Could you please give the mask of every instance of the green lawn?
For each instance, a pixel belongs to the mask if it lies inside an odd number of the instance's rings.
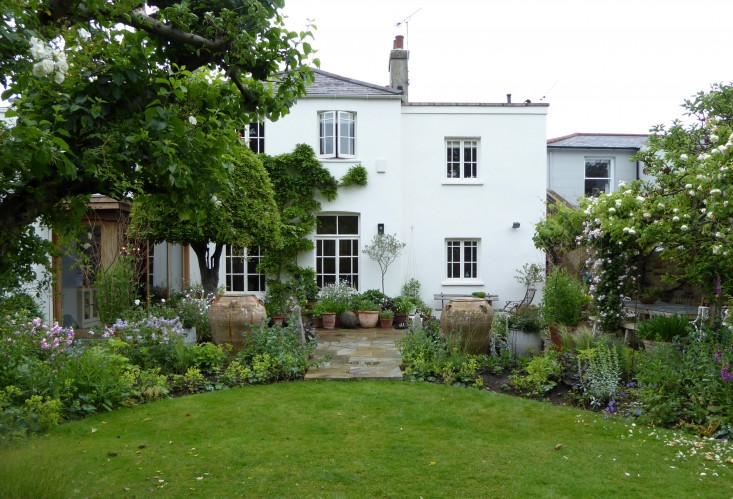
[[[304,382],[248,387],[170,400],[105,414],[60,426],[51,433],[0,451],[0,496],[23,497],[51,496],[56,489],[61,497],[544,497],[733,497],[733,465],[703,458],[711,443],[686,460],[675,457],[679,451],[690,454],[690,446],[665,444],[674,434],[631,426],[629,422],[605,420],[602,415],[480,391],[432,384],[361,382]]]

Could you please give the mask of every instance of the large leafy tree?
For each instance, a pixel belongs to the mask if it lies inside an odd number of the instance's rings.
[[[4,288],[30,276],[31,263],[44,263],[49,248],[34,232],[31,225],[37,221],[54,229],[58,235],[77,225],[89,194],[100,193],[119,199],[136,192],[154,193],[161,201],[176,206],[177,218],[201,224],[206,220],[204,205],[226,187],[239,143],[233,130],[256,118],[278,119],[302,95],[313,74],[307,67],[311,53],[308,30],[296,34],[285,29],[280,11],[283,0],[170,1],[100,0],[6,0],[0,4],[0,82],[6,89],[2,98],[15,100],[10,114],[16,117],[15,127],[0,129],[0,287]]]
[[[183,245],[190,245],[196,255],[204,290],[208,293],[215,293],[218,286],[219,264],[225,245],[244,247],[256,245],[262,246],[266,251],[281,246],[280,220],[271,183],[261,162],[247,147],[241,146],[234,150],[233,166],[228,170],[228,178],[225,188],[201,204],[196,220],[177,221],[177,207],[167,202],[166,197],[153,194],[137,196],[133,206],[131,232],[137,239],[158,242],[166,241]],[[213,242],[213,252],[209,244]]]

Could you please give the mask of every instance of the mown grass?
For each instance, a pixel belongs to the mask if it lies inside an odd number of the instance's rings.
[[[248,387],[170,400],[96,416],[61,426],[50,433],[0,451],[0,495],[11,497],[45,497],[29,488],[41,478],[61,497],[465,497],[733,497],[733,467],[700,458],[676,459],[679,449],[665,444],[671,434],[632,426],[622,421],[605,420],[602,415],[487,392],[430,384],[363,382],[304,382]]]

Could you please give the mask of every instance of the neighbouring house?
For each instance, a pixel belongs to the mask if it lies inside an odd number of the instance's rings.
[[[641,164],[631,158],[645,146],[648,135],[626,134],[576,133],[547,140],[547,176],[548,190],[575,206],[581,198],[615,191],[621,181],[630,182],[634,180],[647,178]]]
[[[322,203],[314,251],[300,256],[298,264],[315,268],[319,285],[345,280],[361,291],[380,288],[380,268],[361,251],[378,232],[394,234],[408,245],[405,252],[386,274],[385,292],[396,296],[408,278],[419,279],[424,301],[437,305],[432,296],[438,293],[470,294],[476,290],[499,295],[500,301],[521,299],[525,289],[514,279],[515,271],[527,262],[543,263],[545,256],[532,245],[533,226],[543,216],[546,188],[546,126],[547,104],[517,103],[465,103],[413,102],[409,101],[408,51],[402,48],[402,37],[397,37],[389,58],[390,86],[376,85],[315,69],[315,81],[286,117],[248,128],[246,136],[254,150],[272,155],[291,152],[296,144],[309,144],[336,178],[341,178],[353,165],[362,164],[368,171],[368,186],[342,188],[336,201]],[[229,247],[219,277],[228,292],[264,292],[264,277],[256,273],[258,251],[233,253]],[[191,268],[192,280],[197,280],[198,269]]]

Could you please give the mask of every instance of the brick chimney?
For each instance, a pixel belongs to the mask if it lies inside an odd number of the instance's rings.
[[[390,87],[394,89],[402,91],[402,103],[408,102],[408,87],[409,83],[408,72],[408,67],[409,51],[403,48],[404,38],[402,35],[397,35],[393,43],[393,49],[390,53],[389,67],[390,75]]]

